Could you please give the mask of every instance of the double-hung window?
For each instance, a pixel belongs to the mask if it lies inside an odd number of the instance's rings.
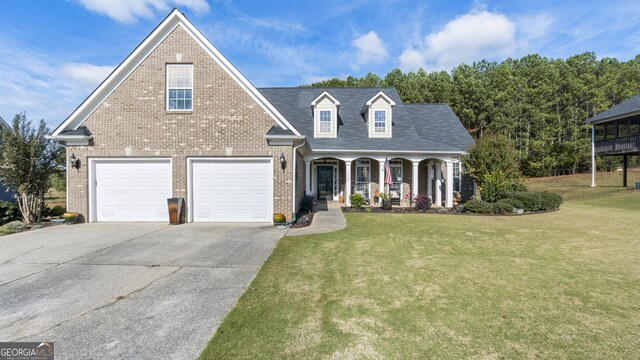
[[[462,165],[458,162],[454,162],[453,165],[453,190],[457,192],[461,192],[461,170],[460,165]]]
[[[374,110],[374,133],[386,133],[386,128],[387,124],[386,117],[387,114],[385,110]]]
[[[192,111],[193,107],[193,64],[169,64],[166,69],[167,75],[167,111]]]
[[[319,133],[322,134],[330,134],[332,131],[332,114],[330,110],[319,110]]]

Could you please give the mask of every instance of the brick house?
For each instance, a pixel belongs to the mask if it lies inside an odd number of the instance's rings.
[[[270,222],[274,212],[284,213],[288,220],[294,216],[302,196],[307,193],[328,201],[348,200],[350,193],[359,192],[372,202],[384,177],[384,160],[389,160],[392,182],[386,189],[399,201],[409,202],[413,193],[426,192],[440,205],[452,207],[454,191],[463,191],[465,183],[459,158],[473,141],[449,107],[442,104],[403,104],[395,88],[256,88],[177,10],[173,10],[153,31],[49,137],[66,145],[69,162],[67,174],[67,210],[81,213],[87,221],[167,221],[166,199],[173,196],[186,199],[187,221]]]

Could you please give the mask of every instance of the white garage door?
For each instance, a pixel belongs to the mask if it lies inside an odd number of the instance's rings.
[[[111,160],[93,160],[94,174],[95,214],[94,221],[168,221],[167,198],[172,197],[172,176],[171,163],[169,159],[147,160],[134,160],[115,159]]]
[[[272,192],[273,175],[271,159],[190,159],[192,217],[193,221],[222,222],[271,222],[273,197]]]

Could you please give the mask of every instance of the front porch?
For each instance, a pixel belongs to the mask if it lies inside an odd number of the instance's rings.
[[[458,156],[451,154],[447,156],[431,154],[422,154],[418,156],[397,155],[388,157],[391,179],[391,185],[385,185],[385,164],[387,154],[342,156],[338,155],[315,155],[304,156],[305,168],[305,193],[314,196],[319,202],[326,202],[326,206],[350,205],[350,194],[359,193],[364,197],[368,205],[378,206],[380,200],[379,193],[389,193],[395,206],[413,206],[413,199],[416,194],[428,194],[434,206],[454,207],[454,192],[462,192],[462,166]]]

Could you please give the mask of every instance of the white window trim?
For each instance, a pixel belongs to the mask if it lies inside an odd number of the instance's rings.
[[[391,109],[377,109],[371,108],[369,111],[369,137],[376,138],[374,137],[383,138],[388,138],[392,137],[392,131],[391,127],[392,121],[391,116],[392,118],[392,113]],[[375,132],[375,111],[385,111],[385,132]]]
[[[460,162],[453,162],[453,166],[452,175],[453,179],[452,179],[454,187],[454,189],[453,187],[454,192],[461,192],[462,190],[462,173],[463,175],[462,168],[462,163]],[[456,178],[455,173],[455,167],[458,166],[458,175],[457,177],[459,178],[458,185],[458,189],[455,188],[455,183],[454,179]]]
[[[400,168],[401,177],[400,184],[400,190],[399,199],[402,201],[404,194],[404,164],[402,159],[398,159],[400,160],[390,160],[389,163],[389,167],[391,168],[395,167]],[[392,178],[392,183],[398,181],[393,181],[393,179]]]
[[[193,64],[169,63],[165,65],[165,77],[166,109],[167,112],[192,112],[194,107],[194,93],[193,89],[195,80],[193,74]],[[191,87],[169,87],[169,68],[174,66],[177,67],[188,67],[191,71],[191,81],[192,79]],[[177,89],[181,90],[186,89],[191,89],[191,109],[169,109],[169,89]]]
[[[387,121],[388,115],[388,111],[384,109],[373,109],[373,130],[374,134],[386,134],[387,132],[388,126]],[[376,112],[380,112],[384,113],[384,131],[380,132],[376,130]]]
[[[335,108],[315,108],[314,113],[314,138],[337,138],[337,107]],[[331,115],[331,131],[327,133],[320,132],[320,111],[330,111]]]
[[[368,180],[364,183],[368,184],[368,195],[370,196],[364,199],[370,200],[372,197],[372,184],[371,164],[369,160],[356,160],[356,164],[354,180],[354,190],[357,190],[357,185],[359,184],[357,175],[358,169],[359,168],[368,168]]]
[[[318,134],[321,135],[330,135],[333,133],[334,125],[334,117],[333,115],[334,111],[329,109],[318,109]],[[322,125],[321,127],[322,122],[321,113],[324,112],[329,112],[329,123],[330,127],[328,132],[323,132],[322,129]]]

